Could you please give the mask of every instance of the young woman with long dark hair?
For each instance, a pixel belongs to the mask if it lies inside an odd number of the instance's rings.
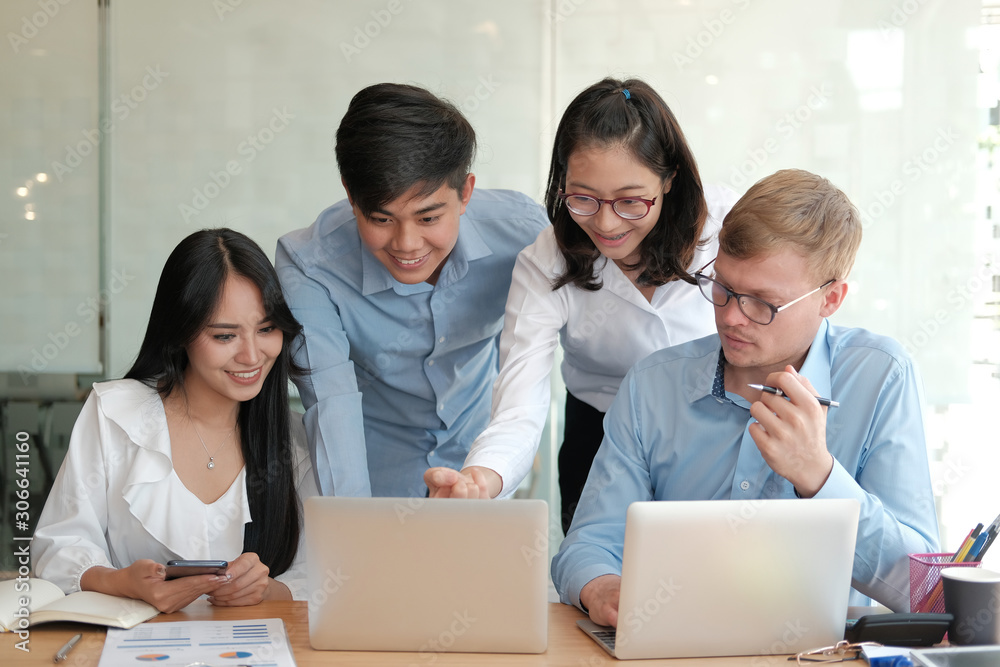
[[[68,451],[39,520],[32,553],[37,576],[54,581],[66,591],[91,590],[145,600],[163,611],[173,611],[204,594],[216,605],[252,605],[264,599],[303,597],[300,497],[317,494],[299,419],[294,419],[288,404],[288,378],[301,372],[291,361],[291,348],[302,329],[286,305],[274,269],[260,247],[246,236],[226,228],[192,233],[175,248],[164,265],[139,355],[124,379],[95,384],[72,433]],[[225,573],[166,580],[164,562],[173,559],[213,559],[230,561]]]
[[[567,389],[564,441],[559,456],[559,478],[562,497],[563,529],[567,529],[603,434],[602,419],[630,366],[654,351],[714,332],[714,314],[696,287],[690,273],[715,256],[721,220],[737,199],[736,193],[717,187],[703,188],[694,156],[671,109],[649,85],[639,79],[618,80],[607,78],[583,90],[566,108],[555,135],[545,202],[552,226],[541,233],[535,243],[521,252],[515,265],[500,345],[500,372],[494,387],[491,423],[472,447],[462,475],[434,467],[426,476],[433,495],[490,496],[512,494],[531,466],[550,405],[549,377],[560,341],[564,352],[562,373]]]

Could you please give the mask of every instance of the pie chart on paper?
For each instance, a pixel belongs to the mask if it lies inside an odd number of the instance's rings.
[[[225,658],[235,659],[240,658],[249,658],[253,656],[252,652],[244,651],[232,651],[223,653],[218,657]]]

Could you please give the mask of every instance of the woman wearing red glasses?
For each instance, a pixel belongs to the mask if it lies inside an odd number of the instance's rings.
[[[564,531],[568,526],[603,433],[602,419],[630,366],[652,352],[714,332],[713,308],[699,293],[690,274],[716,255],[720,222],[736,200],[736,194],[723,188],[703,188],[695,160],[674,115],[660,96],[643,81],[604,79],[580,93],[565,111],[555,137],[545,202],[552,225],[517,257],[501,341],[500,374],[494,388],[491,424],[473,445],[462,474],[434,467],[424,476],[433,496],[510,496],[530,469],[550,405],[549,377],[559,342],[563,348],[562,375],[567,387],[565,436],[559,457]]]

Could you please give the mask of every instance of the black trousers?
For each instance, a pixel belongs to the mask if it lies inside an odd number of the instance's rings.
[[[604,434],[603,423],[604,413],[577,398],[567,391],[566,399],[564,439],[558,457],[559,482],[561,497],[563,533],[567,534],[594,458],[603,439]]]

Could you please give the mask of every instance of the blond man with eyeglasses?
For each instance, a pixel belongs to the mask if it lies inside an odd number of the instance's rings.
[[[723,221],[718,258],[695,274],[703,296],[715,305],[716,334],[657,352],[637,364],[626,377],[605,421],[605,434],[568,535],[552,565],[553,579],[563,602],[581,607],[598,624],[616,626],[626,510],[633,501],[795,498],[856,498],[862,505],[853,567],[851,605],[866,604],[869,597],[897,611],[908,611],[908,554],[937,551],[938,531],[925,444],[920,381],[912,360],[898,342],[862,329],[836,326],[827,321],[840,307],[848,294],[847,278],[862,238],[860,215],[845,195],[826,179],[802,170],[784,170],[760,180],[737,203]],[[833,399],[840,407],[826,407],[817,398]]]

